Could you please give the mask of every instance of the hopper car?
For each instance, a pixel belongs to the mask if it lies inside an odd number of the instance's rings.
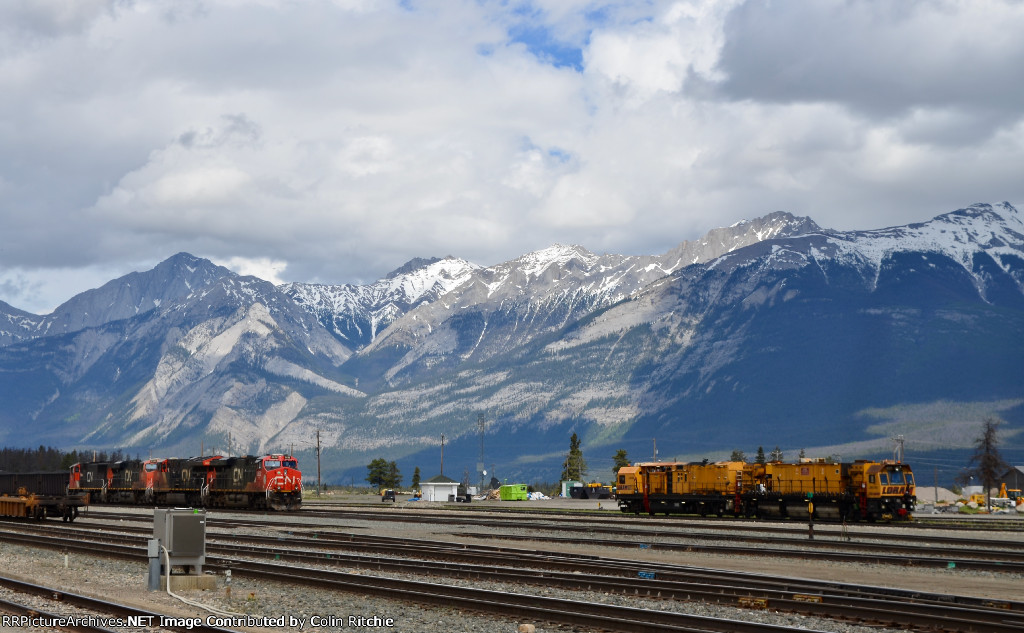
[[[914,478],[911,467],[902,462],[861,460],[845,463],[806,459],[796,463],[770,462],[762,465],[735,461],[713,462],[663,462],[641,463],[619,469],[616,490],[619,508],[626,513],[669,514],[727,515],[739,517],[818,519],[841,521],[905,520],[911,518],[916,502]]]
[[[66,522],[74,521],[79,513],[79,508],[89,504],[88,494],[68,490],[68,477],[66,471],[58,472],[36,472],[22,473],[0,472],[0,516],[42,519],[48,517],[59,517]]]
[[[82,462],[71,466],[69,489],[89,493],[93,503],[107,504],[156,505],[183,504],[194,507],[216,507],[292,511],[300,508],[302,497],[302,476],[295,458],[288,455],[270,454],[262,456],[167,458],[110,462]]]

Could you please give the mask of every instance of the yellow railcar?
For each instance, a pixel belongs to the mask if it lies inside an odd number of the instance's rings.
[[[807,518],[812,511],[815,518],[837,520],[896,520],[910,518],[916,500],[912,470],[909,465],[897,462],[860,460],[846,464],[818,459],[787,463],[748,464],[736,461],[710,462],[659,462],[641,463],[620,468],[615,494],[622,512],[657,514],[685,514]]]

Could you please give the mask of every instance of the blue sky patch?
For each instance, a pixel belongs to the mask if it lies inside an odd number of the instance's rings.
[[[538,24],[520,24],[509,28],[509,34],[512,42],[524,44],[530,52],[540,60],[559,68],[568,67],[580,72],[583,70],[583,52],[581,48],[556,39],[547,26]]]

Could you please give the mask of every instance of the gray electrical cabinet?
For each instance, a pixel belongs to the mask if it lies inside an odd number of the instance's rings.
[[[163,565],[169,556],[169,563],[172,567],[176,565],[191,567],[193,574],[202,574],[202,566],[205,562],[205,535],[206,519],[204,510],[184,509],[166,509],[156,508],[154,512],[154,523],[153,538],[159,540],[162,547],[167,549],[166,558],[162,548],[159,556]]]

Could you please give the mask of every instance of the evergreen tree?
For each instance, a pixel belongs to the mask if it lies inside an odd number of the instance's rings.
[[[411,483],[411,487],[415,490],[419,490],[420,486],[421,476],[420,469],[417,465],[414,470]]]
[[[580,445],[580,441],[576,433],[573,433],[570,439],[570,447],[568,455],[566,459],[562,473],[561,480],[575,480],[582,481],[587,471],[587,465],[584,459]]]
[[[763,447],[759,446],[757,450],[756,458],[755,459],[755,463],[760,464],[766,464],[766,458]]]
[[[1002,458],[997,448],[998,444],[998,439],[997,435],[999,423],[996,419],[990,417],[983,421],[981,434],[975,441],[975,452],[971,458],[969,463],[972,467],[966,470],[958,477],[958,481],[963,484],[968,483],[971,477],[976,477],[982,484],[986,498],[986,507],[991,507],[990,499],[991,488],[995,486],[999,476],[1010,467]]]
[[[732,450],[729,461],[746,462],[746,458],[745,453],[741,450]]]
[[[390,461],[387,466],[387,474],[385,483],[387,488],[400,488],[403,479],[395,461]]]
[[[371,461],[368,467],[368,473],[366,480],[371,486],[379,489],[388,487],[387,483],[389,479],[390,471],[389,464],[384,458],[378,458]]]
[[[69,453],[65,454],[61,462],[61,470],[69,470],[72,465],[81,461],[78,455],[77,450],[73,450]]]
[[[617,480],[619,469],[630,464],[626,449],[619,449],[613,457],[613,477]]]
[[[782,462],[784,459],[783,453],[777,445],[770,455],[770,461],[777,462]]]

